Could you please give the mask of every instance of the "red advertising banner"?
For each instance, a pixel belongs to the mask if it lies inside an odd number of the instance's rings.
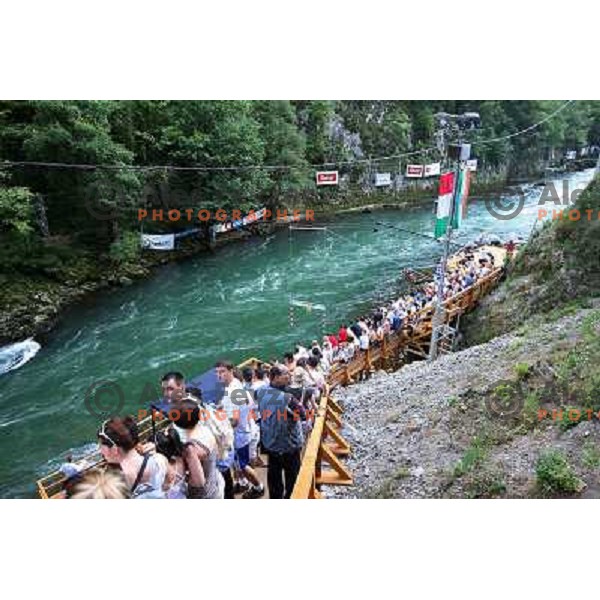
[[[316,173],[316,186],[327,185],[338,185],[339,175],[338,171],[321,171]]]
[[[412,165],[408,164],[406,170],[406,177],[409,178],[413,177],[414,178],[422,178],[424,171],[424,165]]]

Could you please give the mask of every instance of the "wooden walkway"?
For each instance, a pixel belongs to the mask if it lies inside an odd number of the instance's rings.
[[[396,370],[404,364],[428,357],[433,325],[433,307],[426,307],[414,315],[403,329],[385,336],[380,344],[358,353],[349,363],[334,365],[328,376],[328,390],[322,397],[315,417],[312,431],[306,443],[300,472],[292,496],[296,499],[321,498],[320,489],[322,485],[353,485],[352,476],[341,460],[351,452],[350,446],[341,434],[343,409],[331,396],[330,392],[338,386],[351,384],[379,369]],[[445,314],[444,324],[451,325],[457,322],[461,315],[475,307],[478,301],[490,292],[502,276],[506,252],[503,248],[492,246],[482,246],[477,251],[486,250],[494,255],[496,267],[486,276],[464,291],[447,300],[444,304]],[[57,497],[62,488],[64,477],[60,472],[56,471],[37,481],[38,495],[43,498]],[[141,441],[148,441],[152,433],[152,422],[150,415],[139,422]],[[104,461],[98,451],[85,458],[93,469]],[[241,363],[238,367],[252,366],[265,362],[253,357]],[[266,484],[266,467],[257,468],[260,479]],[[449,259],[449,268],[453,268],[460,256]],[[169,422],[165,419],[157,423],[158,429],[166,426]]]

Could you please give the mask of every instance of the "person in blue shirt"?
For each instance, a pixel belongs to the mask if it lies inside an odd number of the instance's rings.
[[[278,364],[270,368],[270,385],[256,391],[256,397],[261,418],[261,440],[263,448],[268,456],[268,465],[267,478],[269,497],[273,499],[290,498],[300,469],[301,461],[301,452],[304,441],[301,422],[303,412],[301,402],[287,391],[290,380],[290,374],[287,368]]]

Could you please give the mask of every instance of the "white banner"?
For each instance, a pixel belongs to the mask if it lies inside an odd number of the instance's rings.
[[[466,167],[469,171],[473,172],[477,171],[477,167],[478,161],[477,159],[471,159],[466,161]]]
[[[141,241],[143,249],[158,250],[173,250],[175,238],[174,234],[157,235],[141,234]]]
[[[424,176],[426,177],[439,175],[441,171],[441,166],[439,162],[435,163],[425,165],[424,172]]]
[[[263,208],[258,211],[250,212],[248,215],[243,218],[243,225],[247,225],[259,220],[263,218],[264,213],[266,209],[264,208]]]
[[[213,230],[216,234],[221,233],[223,233],[231,229],[231,222],[227,223],[220,223],[213,225],[212,226]]]
[[[257,211],[250,212],[240,220],[217,223],[212,225],[212,229],[215,234],[219,234],[243,227],[264,219],[266,208],[264,207]]]
[[[374,184],[376,187],[381,186],[387,186],[391,185],[392,181],[391,180],[391,173],[376,173],[375,176]]]
[[[412,165],[408,164],[406,170],[406,178],[422,178],[423,176],[424,169],[423,165]]]

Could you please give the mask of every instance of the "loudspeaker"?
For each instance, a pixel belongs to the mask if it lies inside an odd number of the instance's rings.
[[[471,144],[466,144],[450,144],[448,147],[448,156],[453,160],[467,161],[470,158]]]

